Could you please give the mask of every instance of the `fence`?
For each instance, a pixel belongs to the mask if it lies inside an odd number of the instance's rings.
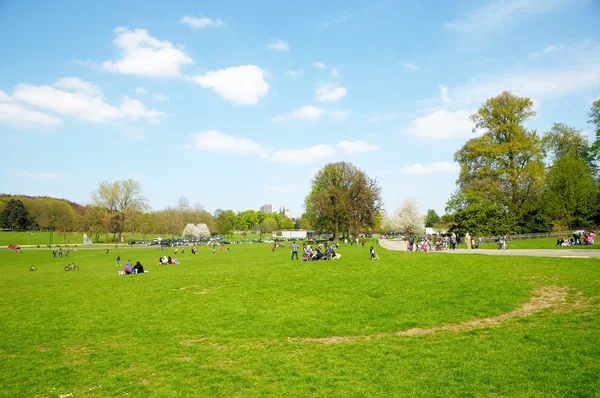
[[[534,233],[522,234],[512,235],[508,235],[507,238],[508,241],[515,240],[536,239],[539,238],[556,238],[559,236],[568,237],[572,237],[572,231],[556,231],[558,232]],[[483,242],[496,242],[499,236],[494,236],[492,237],[483,237]]]

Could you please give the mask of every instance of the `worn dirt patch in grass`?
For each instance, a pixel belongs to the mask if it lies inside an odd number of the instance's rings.
[[[476,319],[455,324],[449,324],[428,328],[414,328],[403,331],[384,333],[380,333],[372,335],[344,336],[334,336],[319,338],[291,338],[287,340],[290,342],[316,342],[324,344],[333,344],[365,340],[377,339],[394,336],[407,336],[430,335],[443,331],[458,332],[469,331],[489,327],[495,327],[508,320],[513,318],[530,316],[543,310],[553,308],[557,312],[567,312],[572,310],[589,306],[588,301],[583,300],[580,293],[577,294],[578,298],[572,303],[566,303],[568,287],[548,286],[536,289],[534,297],[520,307],[510,312],[493,317],[487,318]]]

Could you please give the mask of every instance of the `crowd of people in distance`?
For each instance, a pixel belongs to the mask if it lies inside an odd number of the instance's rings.
[[[69,257],[71,251],[68,247],[64,252],[62,248],[57,249],[59,250],[54,250],[52,251],[52,255],[55,259],[57,256],[61,258],[62,258],[64,253],[65,257]]]
[[[587,232],[583,230],[578,230],[573,233],[573,237],[571,238],[560,236],[557,239],[556,246],[586,245],[593,245],[595,242],[595,238],[596,234],[592,231]]]
[[[320,244],[315,248],[313,249],[312,245],[304,243],[303,246],[303,250],[302,261],[312,261],[329,260],[333,260],[341,258],[341,254],[335,252],[334,246],[330,242],[326,245]]]
[[[461,237],[453,233],[430,238],[426,236],[420,237],[411,234],[406,241],[406,247],[407,251],[411,251],[426,252],[433,251],[456,250],[461,242]],[[476,239],[468,233],[464,237],[464,241],[467,250],[478,249],[483,240],[482,236]],[[398,237],[397,240],[399,240],[403,237]]]

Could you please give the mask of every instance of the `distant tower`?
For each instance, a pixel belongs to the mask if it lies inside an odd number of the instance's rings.
[[[261,211],[267,214],[273,213],[273,205],[271,204],[266,204],[260,207],[260,211]]]

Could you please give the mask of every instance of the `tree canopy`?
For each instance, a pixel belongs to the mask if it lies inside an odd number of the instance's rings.
[[[376,180],[368,176],[356,166],[346,162],[329,163],[317,172],[312,181],[311,191],[305,200],[306,213],[310,219],[311,225],[319,232],[331,233],[337,240],[340,234],[357,234],[368,230],[374,227],[374,216],[380,211],[382,202],[380,195],[381,190]]]
[[[6,204],[0,215],[0,227],[11,230],[22,231],[27,230],[34,225],[34,220],[25,206],[22,200],[16,199],[10,199]]]

